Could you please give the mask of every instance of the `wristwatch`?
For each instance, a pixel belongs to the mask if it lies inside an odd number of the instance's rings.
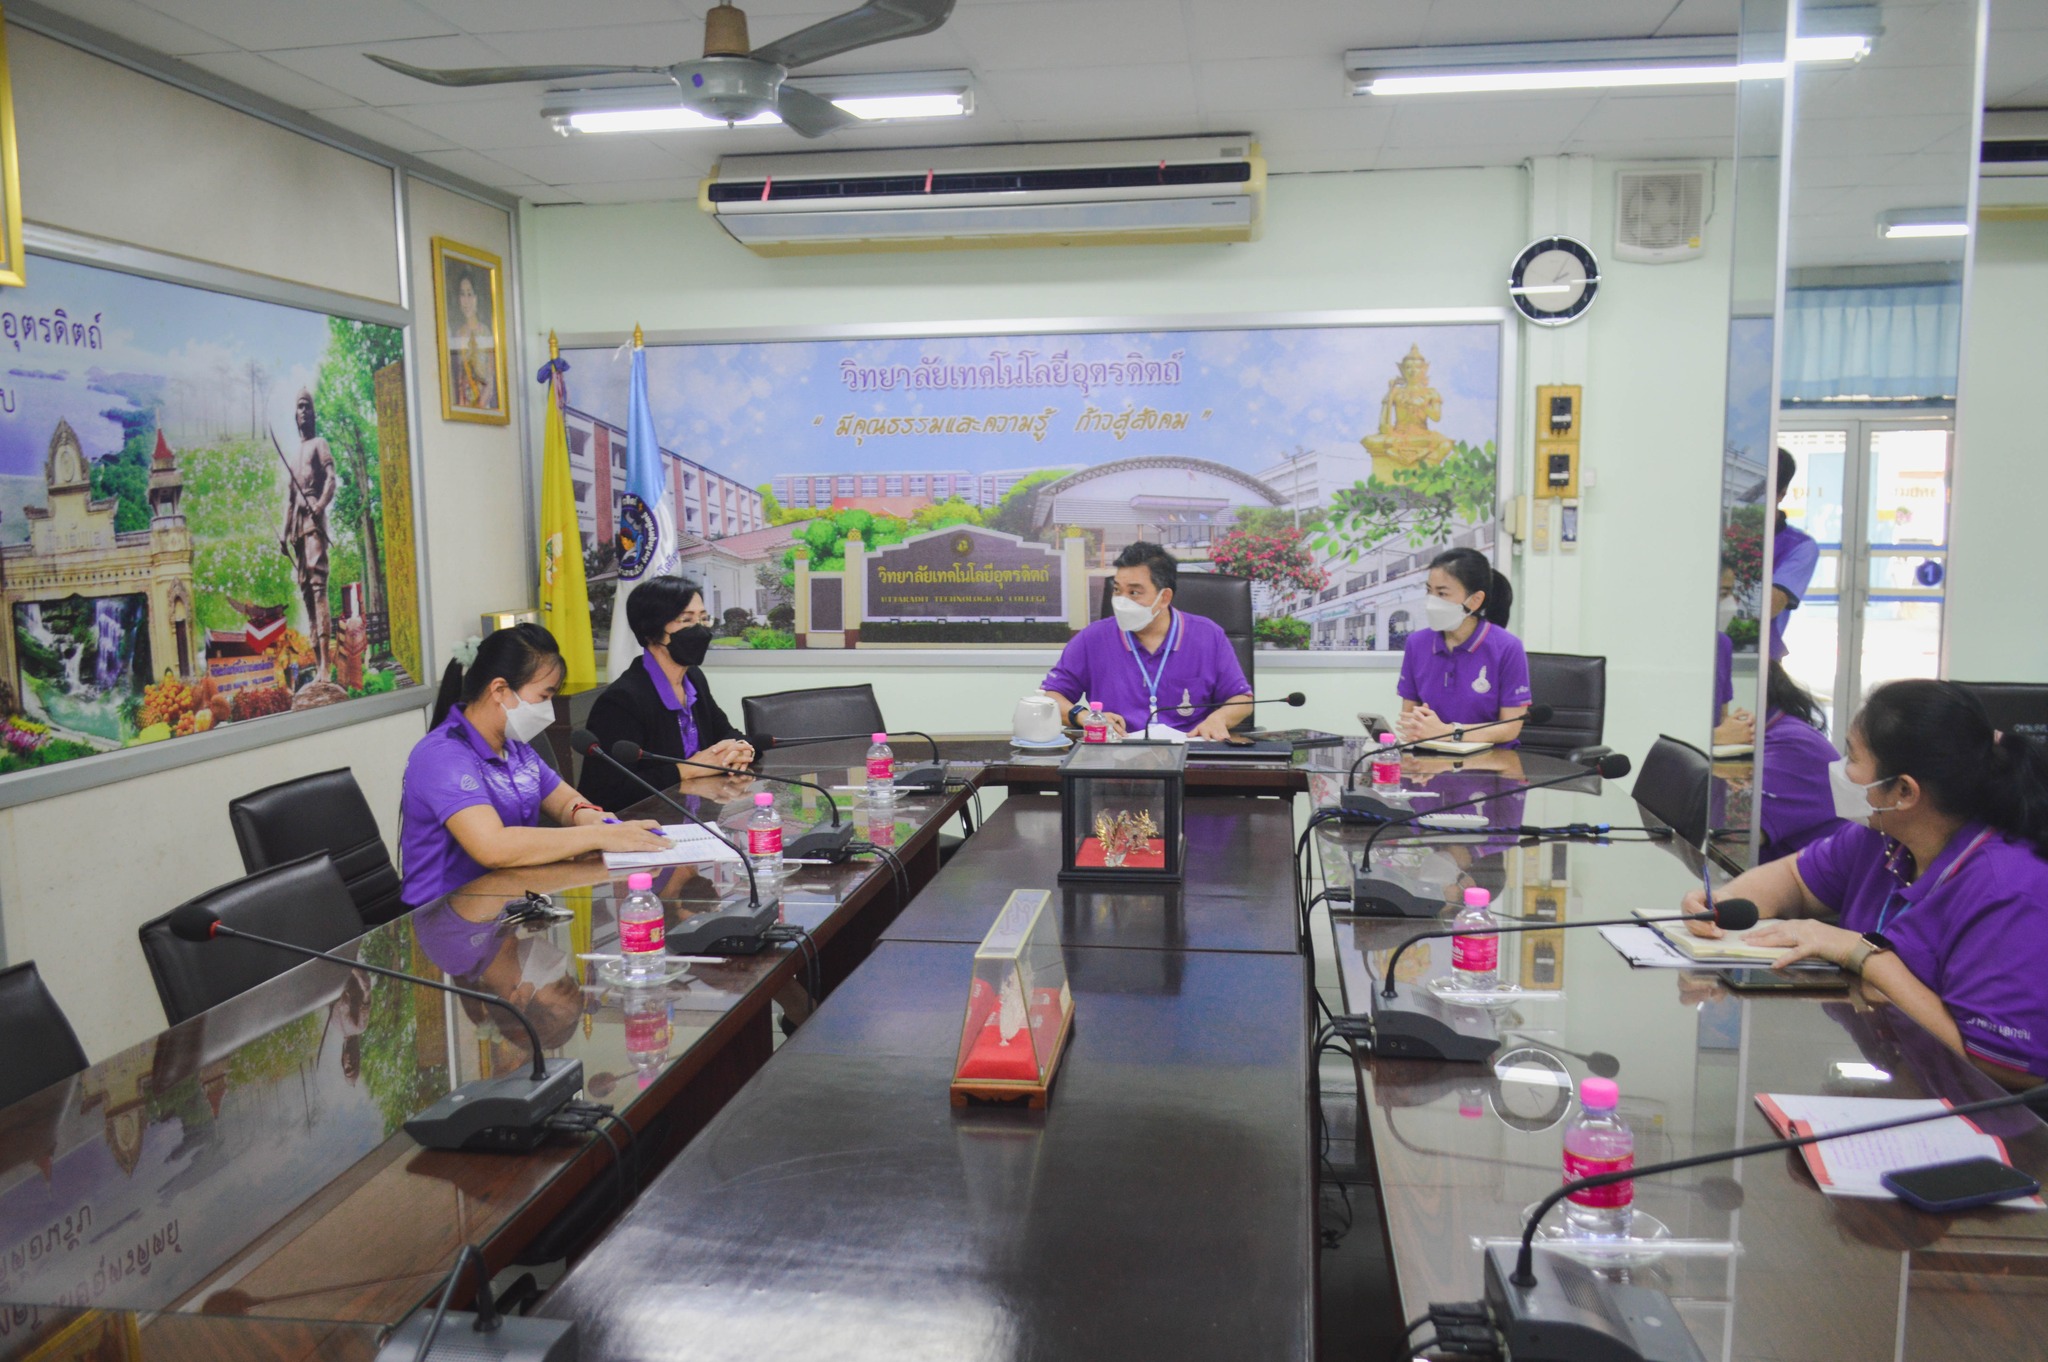
[[[1844,967],[1848,972],[1860,976],[1864,973],[1868,961],[1874,954],[1895,953],[1895,946],[1879,932],[1864,932],[1858,944],[1852,947],[1844,961]]]
[[[1081,727],[1080,717],[1085,711],[1085,706],[1077,702],[1071,706],[1067,714],[1067,722],[1069,727]]]

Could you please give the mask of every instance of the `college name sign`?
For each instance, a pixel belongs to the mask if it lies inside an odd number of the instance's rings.
[[[985,528],[960,526],[931,531],[872,552],[865,560],[865,621],[955,621],[1060,622],[1066,620],[1066,558],[1058,549]]]

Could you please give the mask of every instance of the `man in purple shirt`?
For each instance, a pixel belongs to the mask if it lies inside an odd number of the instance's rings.
[[[1153,721],[1201,739],[1222,741],[1232,726],[1251,715],[1251,688],[1227,636],[1216,622],[1173,608],[1178,563],[1159,545],[1137,540],[1116,558],[1112,617],[1089,624],[1069,641],[1041,688],[1056,700],[1068,724],[1078,726],[1082,696],[1101,706],[1114,733],[1142,733]]]
[[[1778,512],[1772,544],[1771,658],[1782,658],[1787,655],[1785,635],[1791,614],[1807,595],[1819,561],[1819,547],[1812,537],[1790,524],[1781,506]],[[1777,452],[1777,481],[1778,497],[1780,504],[1798,473],[1796,458],[1781,447]]]

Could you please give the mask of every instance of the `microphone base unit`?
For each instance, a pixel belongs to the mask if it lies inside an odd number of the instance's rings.
[[[1367,791],[1354,789],[1341,791],[1337,808],[1343,813],[1378,822],[1404,822],[1415,817],[1421,810],[1402,805],[1391,804],[1384,799]]]
[[[475,1329],[476,1314],[451,1310],[445,1315],[426,1362],[472,1362],[487,1357],[496,1362],[575,1362],[578,1355],[575,1321],[528,1316],[501,1315],[490,1332],[479,1334]],[[391,1333],[376,1356],[376,1362],[413,1362],[433,1314],[432,1308],[418,1310]]]
[[[849,847],[856,831],[851,823],[836,825],[820,825],[789,842],[784,849],[784,857],[801,860],[826,860],[836,862],[846,859],[850,854]]]
[[[1373,1016],[1372,1052],[1376,1058],[1410,1059],[1462,1063],[1485,1063],[1503,1043],[1497,1036],[1467,1034],[1457,1030],[1435,1016],[1420,1012],[1394,1009],[1375,993],[1375,1010]]]
[[[701,914],[670,928],[665,935],[666,950],[672,955],[744,957],[760,954],[772,944],[765,934],[778,922],[778,905],[771,901],[758,909],[743,909]]]
[[[1393,882],[1361,875],[1353,879],[1348,916],[1359,917],[1411,919],[1438,919],[1448,904],[1441,898],[1425,898]]]
[[[476,1080],[458,1087],[405,1122],[404,1131],[424,1148],[436,1150],[520,1153],[531,1151],[551,1136],[546,1120],[577,1096],[583,1086],[583,1065],[579,1059],[558,1057],[545,1059],[546,1077],[536,1082],[527,1064],[516,1074]]]
[[[1503,1244],[1487,1248],[1484,1268],[1485,1301],[1505,1354],[1518,1362],[1706,1362],[1669,1296],[1652,1288],[1612,1283],[1585,1264],[1559,1253],[1545,1254],[1535,1284],[1523,1288],[1513,1281],[1517,1247]]]
[[[943,791],[946,780],[946,771],[943,764],[926,763],[910,767],[894,776],[895,787],[898,791],[911,790],[926,792]]]

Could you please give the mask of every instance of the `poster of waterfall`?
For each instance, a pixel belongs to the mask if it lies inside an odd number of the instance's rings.
[[[386,526],[410,527],[409,484],[386,486],[384,450],[409,451],[403,402],[377,401],[379,388],[403,390],[402,333],[394,328],[59,260],[41,259],[29,285],[0,297],[0,776],[145,743],[186,738],[223,725],[356,700],[416,683],[418,583],[390,581],[387,563],[411,564],[410,543],[393,555]]]

